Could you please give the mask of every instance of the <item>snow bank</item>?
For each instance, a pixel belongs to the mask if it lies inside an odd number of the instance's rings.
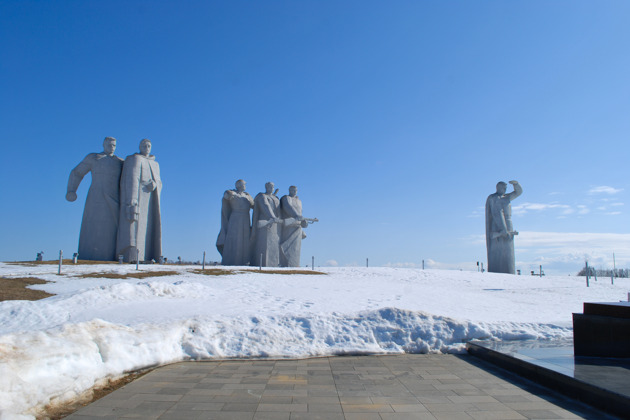
[[[383,353],[460,353],[465,351],[465,342],[472,339],[505,340],[540,339],[563,339],[571,337],[570,320],[572,311],[579,311],[584,300],[615,300],[626,293],[628,284],[607,285],[602,282],[588,289],[577,278],[538,278],[432,270],[384,269],[332,269],[324,276],[282,275],[246,273],[220,277],[193,274],[179,266],[179,275],[141,280],[84,279],[72,276],[86,271],[86,267],[78,266],[66,276],[56,277],[40,267],[27,274],[56,282],[34,287],[60,294],[37,302],[14,301],[0,302],[0,419],[35,416],[44,406],[74,399],[106,378],[114,378],[133,370],[189,359],[258,357],[289,358],[329,355]],[[0,265],[0,276],[24,276],[26,268]]]

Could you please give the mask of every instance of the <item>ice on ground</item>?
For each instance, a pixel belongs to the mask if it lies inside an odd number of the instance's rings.
[[[453,271],[385,268],[328,268],[325,275],[289,275],[242,272],[226,276],[212,276],[192,273],[193,266],[169,266],[177,275],[133,279],[82,278],[77,276],[95,272],[130,273],[135,266],[97,265],[64,267],[64,275],[58,277],[54,266],[25,267],[0,263],[0,277],[36,277],[53,282],[32,287],[58,295],[38,301],[0,301],[0,419],[36,415],[44,406],[75,398],[101,381],[130,371],[187,359],[258,357],[289,358],[329,355],[383,353],[457,353],[465,351],[465,342],[472,339],[503,340],[541,339],[562,339],[571,337],[571,313],[581,312],[583,301],[618,301],[626,297],[630,281],[618,278],[614,286],[602,279],[586,288],[582,277],[537,277]],[[144,271],[163,269],[149,265]]]

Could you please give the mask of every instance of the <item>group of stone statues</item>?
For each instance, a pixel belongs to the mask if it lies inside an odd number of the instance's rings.
[[[147,138],[140,142],[140,151],[123,159],[115,155],[116,138],[106,137],[103,143],[103,152],[88,154],[71,172],[68,183],[66,199],[72,202],[77,199],[76,191],[85,175],[91,171],[92,182],[87,195],[79,239],[79,258],[89,260],[111,261],[121,258],[124,262],[158,261],[162,259],[160,199],[162,185],[159,166],[154,155],[150,155],[152,144]],[[297,187],[291,186],[288,194],[279,199],[273,183],[267,181],[264,191],[253,197],[245,191],[246,181],[239,179],[232,190],[227,190],[223,195],[221,211],[221,228],[216,243],[223,265],[258,265],[266,267],[296,267],[300,265],[301,242],[306,236],[302,230],[318,220],[302,217],[302,203],[297,194]],[[515,274],[514,236],[519,234],[512,226],[510,202],[522,194],[522,189],[518,181],[510,181],[514,190],[507,194],[507,183],[499,182],[494,193],[487,198],[485,209],[488,272]],[[253,207],[253,213],[250,224],[250,211]]]
[[[154,155],[150,154],[152,145],[149,139],[143,139],[140,143],[140,151],[128,157],[124,160],[114,154],[116,147],[116,138],[106,137],[103,143],[103,152],[88,154],[71,172],[68,183],[66,199],[71,202],[77,199],[76,191],[85,175],[91,171],[92,182],[87,195],[80,233],[78,254],[81,259],[105,261],[117,260],[121,255],[125,262],[148,261],[158,261],[162,255],[161,236],[160,195],[162,187],[159,167]]]
[[[222,201],[221,214],[221,227],[216,244],[218,250],[222,257],[222,265],[257,265],[265,267],[296,267],[300,265],[301,240],[306,237],[302,229],[319,220],[302,217],[302,204],[297,194],[297,187],[293,186],[289,187],[289,194],[279,199],[273,183],[268,181],[265,185],[265,192],[258,193],[254,199],[246,190],[246,182],[240,178],[235,185],[235,189],[225,191]],[[253,213],[250,225],[250,211],[253,207]]]

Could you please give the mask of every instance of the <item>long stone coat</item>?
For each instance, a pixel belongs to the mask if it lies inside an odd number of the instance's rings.
[[[123,161],[120,157],[103,153],[90,153],[71,172],[68,183],[67,191],[75,193],[81,181],[87,173],[91,172],[92,182],[88,192],[82,219],[78,248],[79,258],[87,260],[108,261],[115,260],[116,252],[116,244],[119,220],[119,186]]]
[[[147,156],[137,153],[126,157],[124,164],[120,184],[120,219],[117,248],[117,255],[123,254],[125,262],[136,262],[136,247],[140,261],[158,260],[162,254],[160,197],[162,185],[159,166],[153,155]]]
[[[250,222],[250,210],[254,204],[253,200],[250,194],[244,191],[239,193],[237,190],[227,190],[222,200],[221,229],[217,239],[216,245],[219,252],[222,256],[222,265],[240,266],[249,264],[251,251],[250,242],[251,229]]]

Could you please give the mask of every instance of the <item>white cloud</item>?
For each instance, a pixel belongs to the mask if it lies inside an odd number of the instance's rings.
[[[619,211],[614,211],[606,213],[608,215],[616,215],[623,214]]]
[[[526,213],[529,211],[543,211],[553,209],[564,209],[563,214],[569,214],[573,212],[573,211],[569,205],[554,203],[536,203],[526,202],[521,204],[512,206],[512,212],[515,214],[519,214],[521,215]]]
[[[383,265],[384,267],[403,268],[421,268],[422,266],[421,264],[417,264],[413,262],[389,262]]]
[[[623,206],[624,204],[625,203],[617,202],[616,203],[612,203],[609,205],[614,206]]]
[[[607,186],[599,186],[591,188],[588,192],[588,194],[607,194],[611,195],[619,193],[620,192],[624,190],[622,189],[618,189],[613,187]]]
[[[339,265],[337,261],[333,259],[329,259],[331,260],[327,260],[324,264],[324,266],[337,267]]]

